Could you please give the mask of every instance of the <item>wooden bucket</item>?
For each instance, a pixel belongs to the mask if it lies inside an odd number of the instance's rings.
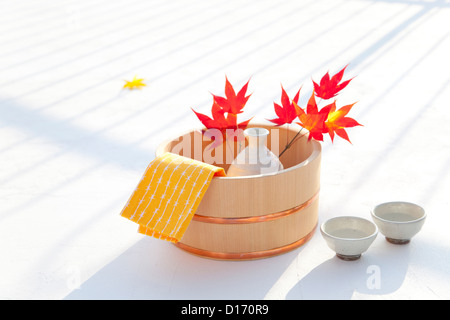
[[[184,250],[203,257],[226,260],[249,260],[273,256],[293,250],[308,241],[316,231],[318,220],[318,199],[320,184],[321,145],[316,141],[308,141],[307,135],[300,137],[280,158],[285,169],[276,173],[242,177],[214,177],[182,239],[174,245]],[[167,152],[171,152],[220,166],[227,170],[233,157],[226,158],[233,152],[233,156],[237,155],[240,143],[224,144],[216,149],[207,148],[212,143],[197,130],[189,132],[175,139],[164,142],[156,149],[157,156]],[[268,148],[278,142],[281,150],[296,134],[297,130],[263,125],[252,125],[248,127],[263,127],[271,131],[268,140]],[[211,163],[211,155],[223,160]]]

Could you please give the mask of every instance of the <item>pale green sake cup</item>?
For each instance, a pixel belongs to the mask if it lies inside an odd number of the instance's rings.
[[[413,203],[405,202],[386,202],[388,203],[383,203],[376,206],[372,209],[371,213],[373,220],[378,227],[381,233],[385,236],[387,241],[394,244],[407,244],[421,229],[424,224],[426,217],[425,209]]]
[[[335,251],[337,257],[343,260],[350,261],[359,259],[364,252],[366,252],[377,236],[378,230],[377,226],[372,222],[363,218],[348,216],[342,216],[340,217],[331,218],[322,224],[320,229],[323,237],[330,248]]]

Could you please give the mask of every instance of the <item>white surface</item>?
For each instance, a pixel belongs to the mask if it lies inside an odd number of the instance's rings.
[[[49,1],[5,1],[2,7],[0,37],[0,299],[199,299],[450,299],[450,213],[449,209],[450,179],[450,67],[450,0],[357,0],[253,1],[247,0]],[[331,145],[328,138],[323,144],[319,222],[342,214],[370,218],[369,209],[380,202],[399,200],[415,202],[423,206],[429,215],[422,230],[407,247],[388,244],[380,234],[359,262],[338,261],[318,232],[307,245],[279,257],[249,262],[213,261],[192,256],[163,241],[139,235],[135,224],[118,215],[154,154],[155,147],[167,137],[200,124],[190,108],[209,114],[212,101],[211,93],[223,95],[225,74],[238,89],[251,77],[249,92],[254,92],[240,119],[274,117],[273,102],[281,98],[280,82],[291,96],[303,84],[300,102],[304,103],[312,89],[311,78],[317,81],[327,71],[334,73],[350,62],[345,78],[357,76],[342,93],[338,105],[359,101],[349,114],[365,126],[348,130],[353,146],[341,139]],[[120,91],[124,81],[136,75],[145,79],[148,86],[140,91]]]

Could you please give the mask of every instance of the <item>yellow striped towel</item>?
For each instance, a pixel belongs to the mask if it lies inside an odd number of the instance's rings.
[[[213,177],[226,175],[222,168],[171,153],[165,153],[152,161],[147,168],[141,180],[120,214],[139,225],[138,232],[160,239],[173,242],[177,242],[181,239]]]

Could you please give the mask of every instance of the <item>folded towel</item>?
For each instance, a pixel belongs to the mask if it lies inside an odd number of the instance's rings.
[[[222,168],[171,153],[165,153],[152,161],[147,168],[140,182],[122,211],[120,215],[139,224],[138,232],[160,239],[173,242],[177,242],[181,239],[213,177],[226,175]]]

